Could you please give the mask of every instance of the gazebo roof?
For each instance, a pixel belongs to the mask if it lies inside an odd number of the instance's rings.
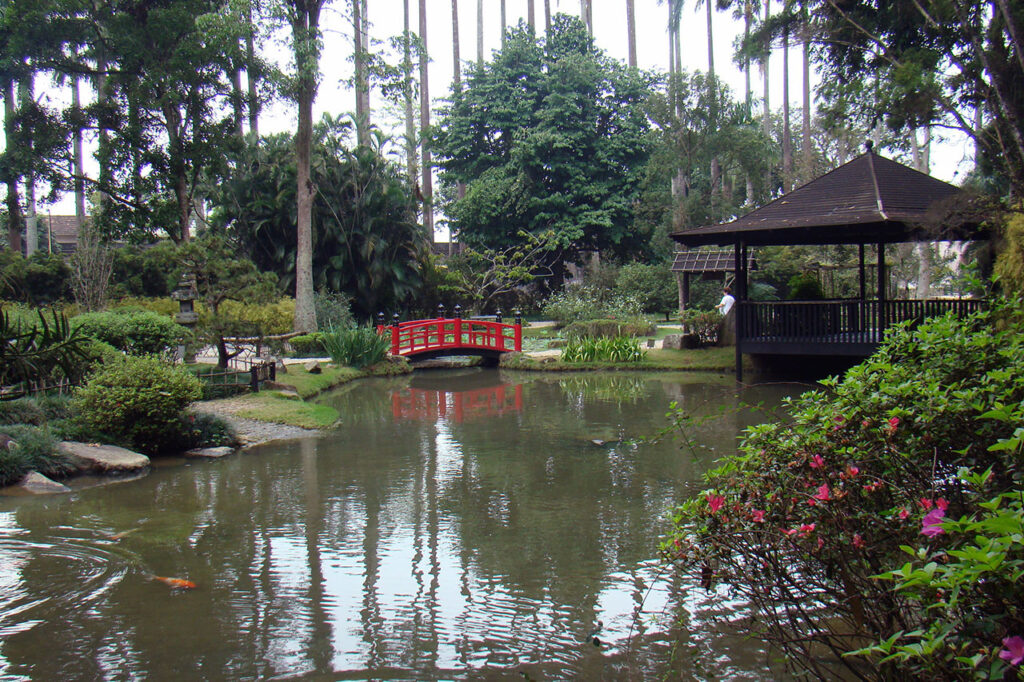
[[[714,244],[725,245],[741,240],[750,245],[890,243],[929,239],[922,225],[935,205],[962,192],[959,188],[876,154],[870,150],[826,174],[731,222],[675,232],[671,236],[677,243],[690,247]],[[973,226],[964,226],[964,230],[956,238],[975,238]]]

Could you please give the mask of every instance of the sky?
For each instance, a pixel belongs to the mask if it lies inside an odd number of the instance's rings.
[[[348,0],[330,0],[321,20],[325,47],[321,59],[322,78],[314,115],[318,119],[324,112],[338,115],[355,110],[354,93],[347,82],[351,77],[352,28],[347,16]],[[429,71],[430,94],[435,102],[449,93],[452,80],[452,0],[426,0],[428,15],[427,45],[431,60]],[[635,0],[638,67],[668,71],[667,7],[656,0]],[[594,32],[595,43],[612,58],[627,61],[626,0],[593,0]],[[742,97],[744,82],[743,72],[733,61],[734,42],[743,29],[742,21],[728,12],[716,12],[713,17],[715,66],[718,77],[728,84],[737,98]],[[683,8],[683,68],[707,70],[708,57],[705,7],[688,1]],[[961,136],[936,143],[932,151],[932,175],[954,183],[971,169],[972,148]],[[385,42],[389,37],[400,35],[403,29],[403,0],[367,0],[371,40]],[[477,59],[477,0],[459,0],[460,55],[463,62]],[[260,119],[261,133],[295,131],[295,107],[288,102],[278,101],[265,109]],[[501,45],[500,0],[483,0],[485,60]],[[795,108],[794,123],[799,127],[801,68],[799,48],[790,48],[790,95]],[[770,106],[777,110],[782,100],[782,54],[776,49],[770,61]],[[528,0],[506,0],[506,20],[511,25],[527,17]],[[579,15],[580,4],[577,0],[551,0],[552,11]],[[263,51],[283,63],[288,57],[288,45],[278,42],[267,42]],[[72,214],[73,197],[66,197],[53,207],[40,206],[39,213]],[[378,93],[370,94],[373,122],[386,128],[379,110],[382,103]],[[757,67],[752,73],[752,88],[756,98],[764,90]],[[535,0],[538,31],[544,27],[544,0]],[[418,0],[410,0],[412,30],[418,31]],[[64,94],[55,90],[48,93],[42,83],[36,86],[40,96],[61,100]]]

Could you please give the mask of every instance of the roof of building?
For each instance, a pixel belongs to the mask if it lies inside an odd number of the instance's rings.
[[[888,243],[934,239],[922,225],[936,221],[936,208],[962,192],[959,188],[874,153],[869,147],[868,151],[828,173],[731,222],[678,231],[671,235],[674,240],[688,247],[714,244],[725,245],[741,240],[751,245]],[[957,235],[943,239],[976,237],[976,225],[963,225]]]
[[[735,258],[733,250],[686,250],[676,252],[671,268],[671,272],[684,272],[688,273],[731,272],[735,271]]]

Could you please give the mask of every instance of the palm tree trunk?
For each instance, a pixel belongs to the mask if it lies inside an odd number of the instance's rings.
[[[505,37],[507,23],[506,18],[506,0],[500,0],[500,9],[501,31],[501,44],[502,50],[505,46],[506,36]]]
[[[477,0],[477,61],[478,67],[482,67],[484,60],[483,18],[483,0]]]
[[[86,215],[84,181],[84,160],[82,127],[80,123],[76,123],[73,133],[73,141],[74,185],[75,203],[76,225],[79,234],[83,232]],[[76,74],[72,79],[72,108],[76,113],[76,121],[80,120],[77,114],[81,109],[80,88],[79,78]]]
[[[9,173],[7,180],[7,195],[6,202],[8,214],[8,247],[17,254],[22,252],[22,241],[21,234],[24,224],[20,198],[20,192],[18,178],[15,173]],[[5,114],[4,123],[7,150],[16,148],[14,123],[16,114],[16,108],[15,91],[13,79],[9,77],[4,83]]]
[[[545,18],[545,25],[546,35],[550,34],[551,28],[551,11],[550,0],[544,0]]]
[[[789,84],[789,34],[788,29],[783,31],[783,129],[782,133],[783,191],[788,192],[792,189],[793,171],[793,155],[790,119]]]
[[[260,109],[257,84],[259,79],[255,56],[255,34],[256,28],[252,18],[252,0],[247,1],[247,28],[245,40],[246,58],[246,74],[248,94],[248,108],[249,130],[252,135],[259,137],[259,125],[258,121]]]
[[[404,12],[403,55],[403,93],[405,109],[405,147],[409,184],[412,188],[417,184],[418,174],[413,77],[410,13],[410,0],[404,0],[403,5]]]
[[[803,107],[802,116],[802,161],[801,182],[805,183],[812,179],[813,163],[811,133],[811,107],[810,84],[810,44],[811,40],[809,19],[806,6],[802,7],[803,25],[802,68]]]
[[[25,255],[30,256],[38,249],[38,226],[35,187],[35,175],[31,170],[24,175],[25,193]],[[21,81],[19,94],[25,106],[32,104],[34,97],[34,72],[30,69]],[[28,143],[30,152],[35,140],[30,139]]]
[[[633,68],[637,68],[637,52],[636,37],[635,14],[635,0],[626,0],[626,9],[627,15],[626,19],[628,50],[628,65]]]
[[[352,0],[354,51],[355,91],[356,99],[356,124],[358,145],[369,146],[369,105],[368,78],[366,63],[367,46],[364,41],[364,0]]]
[[[452,39],[453,61],[453,84],[457,92],[461,88],[461,70],[460,47],[459,31],[458,8],[457,0],[451,0],[452,10]]]
[[[763,91],[762,130],[766,139],[770,139],[771,131],[771,115],[769,102],[770,86],[769,74],[770,58],[771,51],[770,44],[766,41],[764,47],[764,53],[761,65],[763,84]],[[766,191],[769,195],[773,192],[771,180],[771,169],[766,171],[765,185]],[[764,0],[764,21],[767,22],[770,16],[770,4],[771,0]]]
[[[527,0],[528,4],[528,25],[531,31],[536,35],[536,27],[535,4],[535,0]]]
[[[429,130],[430,120],[428,74],[428,48],[426,0],[419,0],[419,21],[420,37],[424,53],[420,57],[420,127],[421,131]],[[425,229],[431,242],[434,242],[434,228],[432,198],[432,173],[431,156],[428,145],[424,143],[421,147],[421,162],[422,194],[424,198],[423,219]]]

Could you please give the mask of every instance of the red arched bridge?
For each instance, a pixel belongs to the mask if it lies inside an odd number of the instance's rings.
[[[391,325],[384,325],[383,313],[378,315],[377,333],[381,335],[389,336],[391,341],[390,354],[418,360],[446,356],[474,355],[496,360],[504,353],[522,351],[521,319],[517,313],[514,324],[503,324],[500,313],[493,320],[483,319],[462,319],[457,305],[454,318],[447,318],[442,315],[437,318],[399,322],[396,315]]]

